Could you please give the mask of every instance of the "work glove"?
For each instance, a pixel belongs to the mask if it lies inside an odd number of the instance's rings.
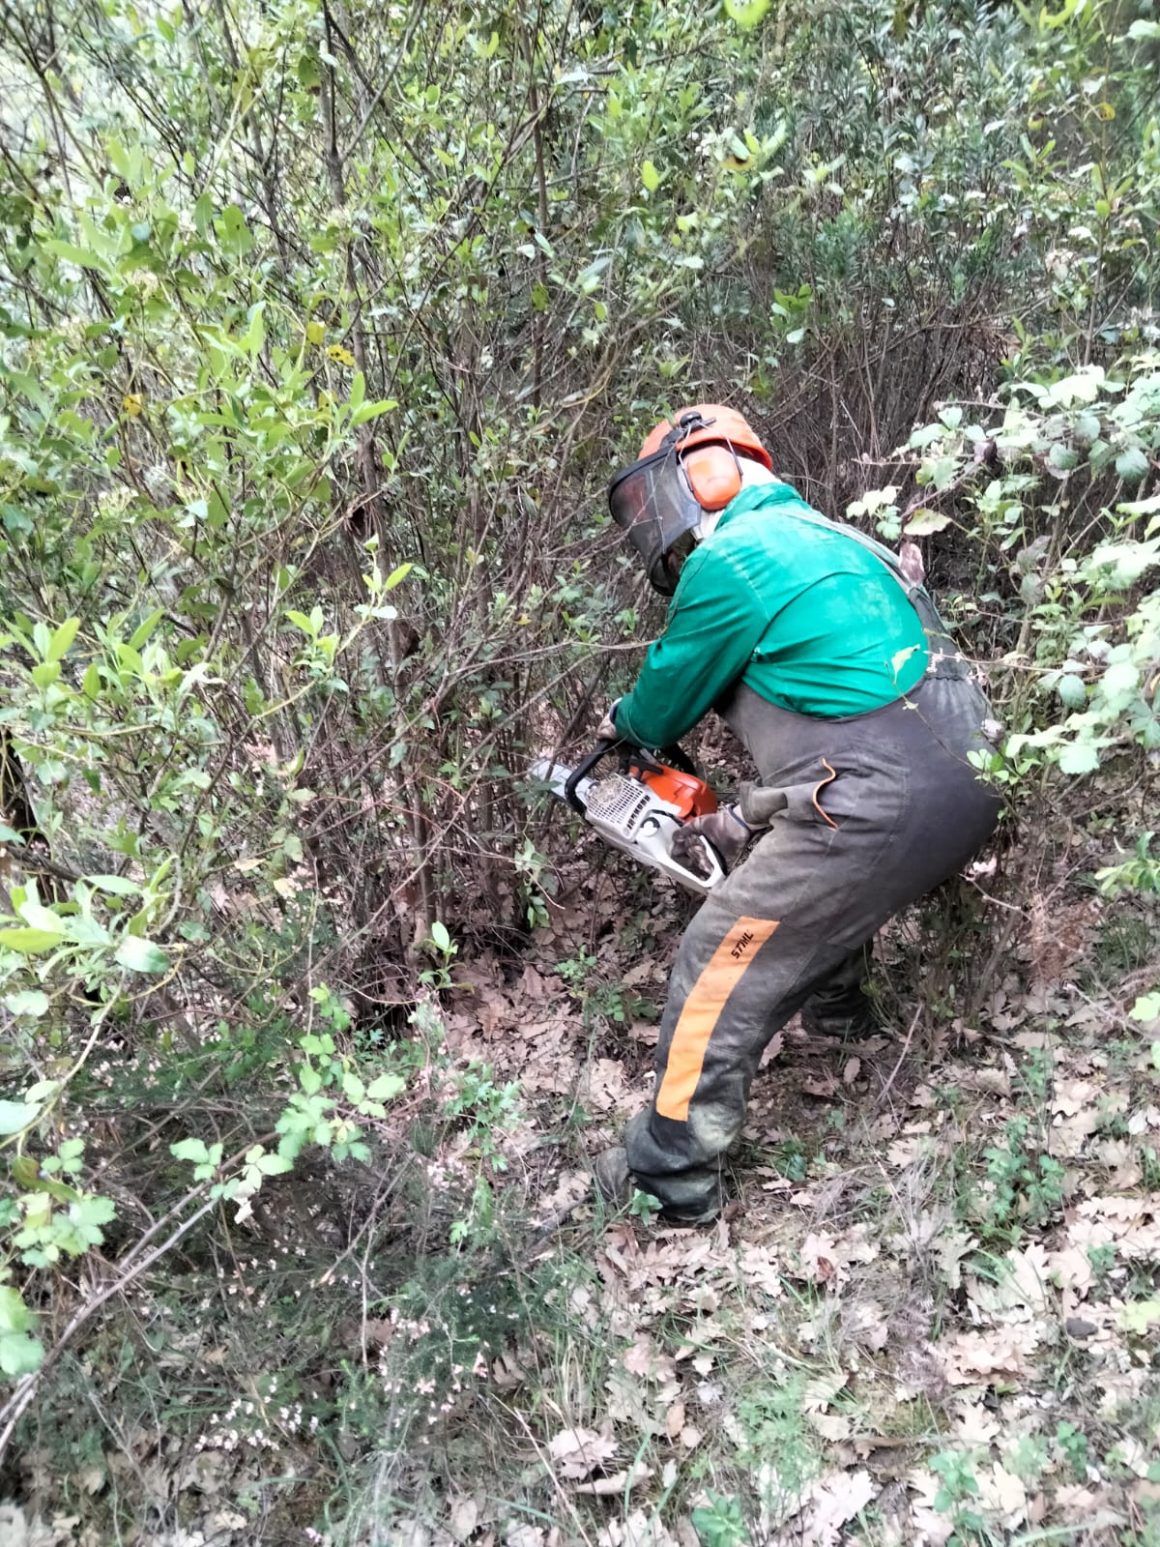
[[[612,702],[598,728],[596,734],[598,740],[616,741],[620,734],[616,728],[615,715],[620,699],[618,698]]]
[[[700,817],[693,818],[683,823],[673,837],[671,845],[672,856],[698,876],[707,877],[713,870],[704,846],[706,842],[715,850],[724,868],[730,871],[757,831],[742,818],[736,804]]]

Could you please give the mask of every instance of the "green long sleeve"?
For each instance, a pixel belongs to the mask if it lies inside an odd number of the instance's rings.
[[[650,646],[634,689],[617,707],[616,728],[639,746],[659,748],[679,741],[708,711],[725,690],[744,674],[766,624],[758,600],[743,573],[734,572],[728,553],[703,545],[687,559],[670,609],[664,634]]]

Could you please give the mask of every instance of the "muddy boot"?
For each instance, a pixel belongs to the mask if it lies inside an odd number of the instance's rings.
[[[620,1212],[628,1208],[638,1184],[628,1167],[626,1149],[622,1146],[614,1146],[602,1152],[593,1159],[591,1166],[595,1193],[607,1210]],[[662,1209],[658,1217],[667,1225],[692,1226],[713,1223],[719,1214],[721,1199],[718,1195],[708,1207],[689,1211]]]
[[[608,1209],[617,1211],[627,1208],[632,1199],[634,1184],[628,1166],[625,1147],[617,1145],[605,1150],[592,1160],[591,1165],[594,1187],[597,1196]]]

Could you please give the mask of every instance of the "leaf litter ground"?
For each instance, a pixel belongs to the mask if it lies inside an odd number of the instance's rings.
[[[600,1389],[583,1391],[583,1415],[563,1409],[541,1452],[558,1490],[554,1524],[516,1523],[492,1510],[487,1535],[531,1547],[583,1539],[599,1543],[900,1543],[1160,1540],[1160,1388],[1155,1377],[1160,1308],[1155,1279],[1160,1253],[1160,1078],[1152,1032],[1127,1020],[1115,993],[1084,979],[1100,921],[1086,900],[1056,914],[1049,936],[1034,914],[969,1027],[953,1017],[904,1046],[905,1030],[849,1045],[808,1037],[795,1021],[774,1039],[755,1083],[737,1171],[740,1198],[710,1230],[677,1231],[579,1206],[561,1230],[595,1229],[599,1287],[576,1303],[606,1350]],[[623,933],[592,934],[624,904],[614,882],[600,878],[538,937],[539,956],[505,984],[478,962],[449,1019],[456,1051],[519,1077],[550,1132],[579,1107],[589,1118],[583,1144],[597,1151],[647,1099],[656,1022],[633,1013],[636,997],[660,1004],[674,944],[656,907],[657,945],[633,961]],[[544,1163],[541,1210],[547,1219],[586,1195],[585,1171]],[[603,1521],[576,1503],[596,1495],[612,1502]],[[584,953],[585,977],[557,969]],[[907,956],[906,940],[886,940],[885,955]],[[518,1149],[534,1157],[534,1123]],[[486,1488],[472,1496],[484,1521]]]
[[[272,1541],[525,1547],[695,1547],[1062,1541],[1097,1544],[1160,1541],[1160,1386],[1154,1378],[1160,1325],[1160,1085],[1155,1036],[1125,1016],[1125,996],[1096,972],[1103,921],[1085,900],[1055,914],[1051,930],[1033,900],[969,1023],[949,1012],[914,1015],[934,978],[920,921],[907,920],[882,943],[901,996],[894,1033],[847,1044],[809,1037],[795,1021],[774,1038],[755,1083],[736,1173],[738,1197],[714,1227],[690,1232],[603,1211],[591,1200],[585,1164],[647,1100],[658,1011],[686,902],[666,888],[625,882],[614,865],[580,877],[517,961],[481,952],[459,967],[442,1011],[452,1064],[520,1086],[513,1118],[492,1133],[491,1184],[526,1203],[522,1272],[559,1262],[574,1269],[509,1339],[491,1342],[442,1403],[434,1395],[422,1434],[405,1423],[393,1448],[371,1437],[370,1486],[342,1523],[258,1530],[251,1499],[273,1464],[308,1475],[319,1464],[303,1428],[262,1467],[251,1446],[183,1446],[157,1435],[87,1468],[94,1496],[129,1467],[183,1525],[135,1535],[168,1547]],[[368,1310],[340,1333],[404,1402],[435,1383],[400,1375],[399,1349],[428,1327],[422,1307],[410,1318]],[[15,1547],[60,1547],[103,1539],[79,1513],[54,1517],[44,1455],[27,1457],[29,1513],[12,1509],[0,1532]],[[422,1160],[433,1180],[479,1174],[478,1144],[466,1134]]]

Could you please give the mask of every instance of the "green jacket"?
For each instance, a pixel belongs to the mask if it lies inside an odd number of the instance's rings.
[[[929,660],[923,627],[902,585],[875,554],[837,527],[816,525],[818,516],[789,485],[776,481],[743,490],[725,509],[714,532],[686,559],[669,611],[665,632],[649,649],[636,685],[616,708],[617,730],[639,745],[654,749],[675,743],[739,680],[773,705],[814,718],[837,719],[865,713],[897,700],[923,678]]]

